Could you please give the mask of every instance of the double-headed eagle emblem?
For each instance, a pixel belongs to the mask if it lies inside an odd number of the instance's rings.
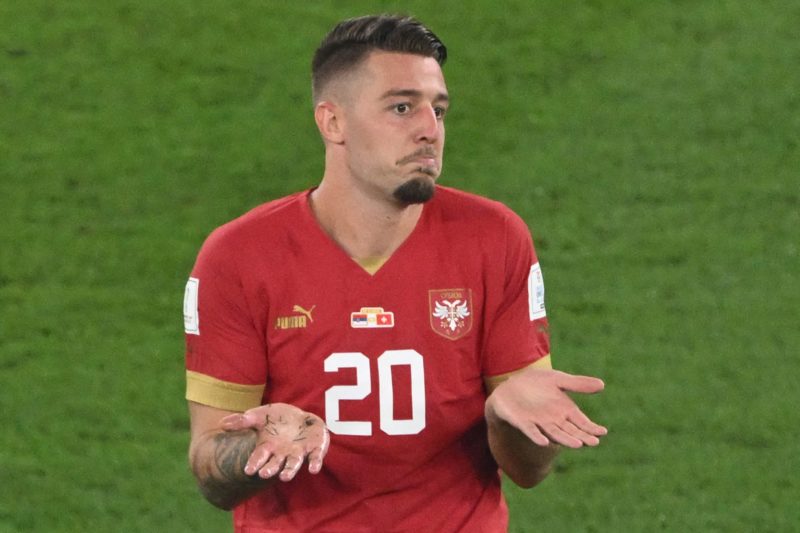
[[[437,289],[429,291],[429,309],[430,325],[434,332],[451,340],[459,339],[471,331],[473,323],[473,310],[472,291],[466,287],[456,289]]]
[[[460,300],[451,301],[447,300],[436,301],[433,316],[443,321],[447,324],[447,328],[453,333],[464,323],[464,319],[470,316],[467,302]]]

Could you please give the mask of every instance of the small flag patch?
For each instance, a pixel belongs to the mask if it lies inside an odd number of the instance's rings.
[[[360,329],[363,328],[390,328],[394,327],[394,316],[393,312],[388,312],[380,307],[362,307],[359,312],[355,312],[351,313],[351,327]]]

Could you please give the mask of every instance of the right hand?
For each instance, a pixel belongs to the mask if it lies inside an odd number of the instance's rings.
[[[486,401],[486,417],[490,424],[498,420],[502,420],[518,429],[537,445],[546,446],[552,443],[563,445],[572,448],[579,448],[584,445],[597,446],[601,437],[607,434],[607,429],[589,419],[578,407],[566,392],[595,393],[604,389],[603,381],[595,377],[573,375],[555,370],[529,367],[519,371],[497,386]]]
[[[324,421],[318,416],[304,411],[292,405],[280,403],[274,403],[247,410],[243,413],[230,415],[221,420],[222,429],[226,431],[255,430],[257,434],[257,443],[245,466],[244,472],[249,476],[256,475],[264,479],[270,478],[278,474],[281,481],[291,481],[307,458],[309,466],[309,472],[315,474],[320,471],[330,443],[330,436]]]

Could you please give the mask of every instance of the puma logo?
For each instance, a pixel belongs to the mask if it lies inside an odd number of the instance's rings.
[[[316,306],[316,305],[312,306],[311,308],[307,310],[302,307],[298,305],[294,305],[292,311],[293,309],[293,312],[299,313],[307,317],[310,322],[313,322],[312,313]]]
[[[291,311],[300,315],[277,317],[275,323],[275,329],[284,330],[289,329],[306,328],[309,323],[313,322],[312,313],[316,306],[315,305],[307,310],[298,305],[294,305]]]

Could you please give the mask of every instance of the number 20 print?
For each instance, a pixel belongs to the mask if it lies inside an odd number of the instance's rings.
[[[426,422],[425,401],[425,380],[423,358],[418,352],[409,349],[385,351],[377,360],[380,415],[380,429],[388,435],[410,435],[420,433],[425,427]],[[336,352],[327,357],[324,362],[324,371],[329,372],[337,372],[341,369],[353,367],[356,371],[356,383],[352,385],[338,385],[330,387],[325,394],[326,424],[332,433],[342,435],[367,436],[372,435],[373,430],[371,421],[346,421],[340,420],[339,402],[343,400],[364,400],[371,392],[370,359],[361,352]],[[409,366],[411,379],[411,395],[412,415],[410,419],[394,419],[394,397],[392,373],[395,366]]]

